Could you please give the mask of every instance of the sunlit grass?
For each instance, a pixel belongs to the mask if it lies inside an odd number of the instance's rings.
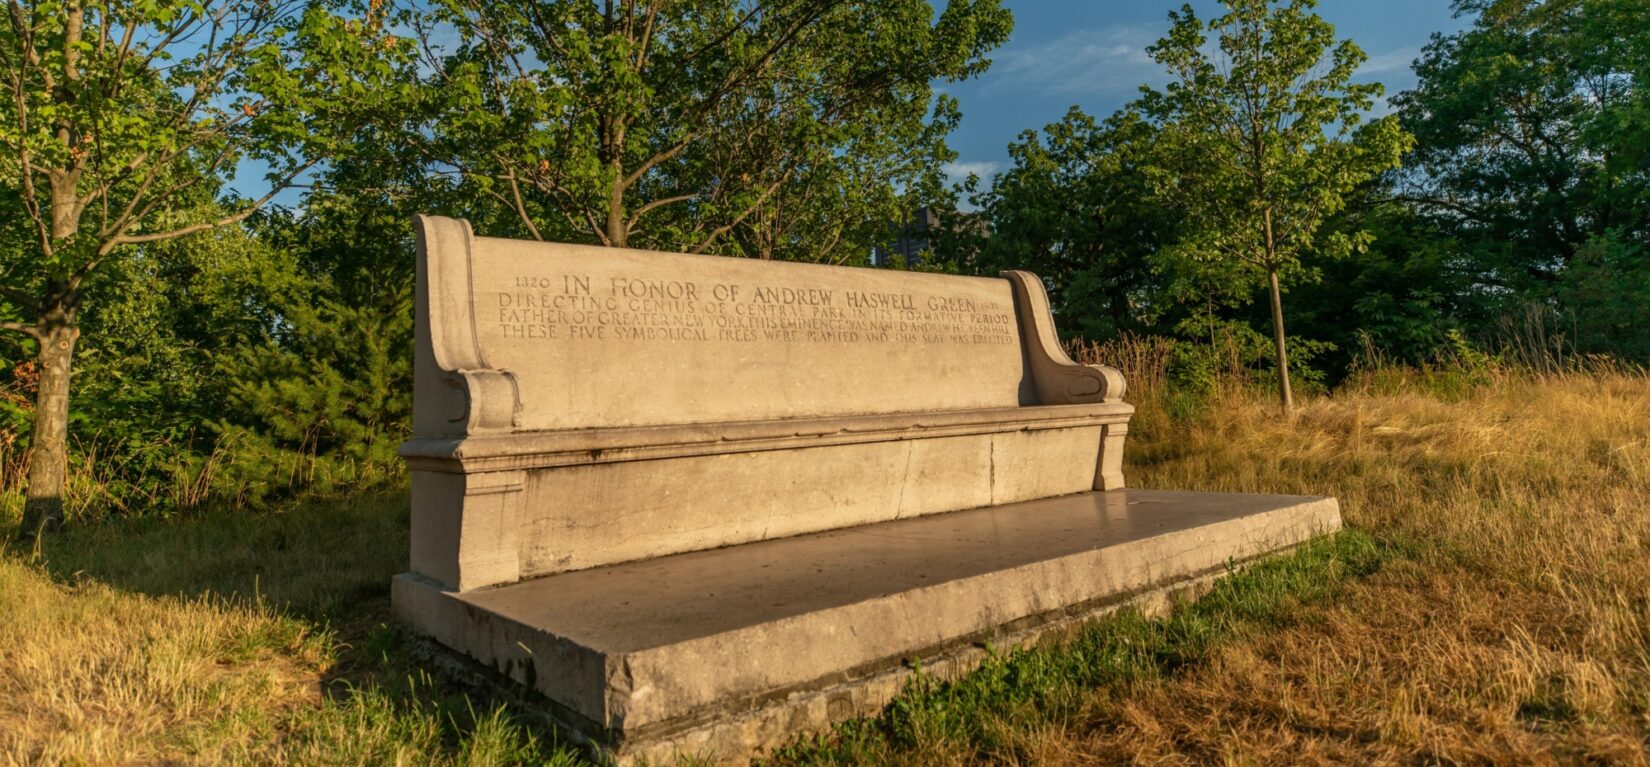
[[[1146,387],[1131,442],[1130,481],[1134,486],[1251,492],[1333,494],[1340,498],[1349,532],[1231,578],[1212,595],[1156,623],[1127,615],[1103,622],[1069,644],[1010,655],[951,685],[925,680],[876,721],[855,723],[777,760],[785,764],[1404,763],[1645,763],[1650,719],[1650,380],[1630,371],[1534,377],[1491,371],[1476,382],[1389,370],[1367,375],[1285,418],[1267,397],[1239,390],[1189,403]]]
[[[403,650],[404,634],[388,617],[388,577],[405,567],[406,497],[393,494],[269,514],[231,513],[81,526],[48,540],[40,562],[14,547],[0,565],[0,764],[166,764],[477,765],[572,763],[572,752],[554,748],[554,736],[530,729],[501,705],[422,671]]]
[[[1133,376],[1141,412],[1129,441],[1132,486],[1338,495],[1350,531],[1244,571],[1164,620],[1123,613],[1058,644],[1002,655],[959,682],[924,677],[882,715],[797,745],[774,760],[783,764],[1398,763],[1644,762],[1650,714],[1650,381],[1637,374],[1606,371],[1544,378],[1506,374],[1443,377],[1390,370],[1369,373],[1286,419],[1265,396],[1238,389],[1201,397],[1167,394],[1148,373]],[[220,513],[80,526],[50,540],[38,562],[14,545],[0,561],[0,763],[495,764],[570,762],[575,757],[528,712],[420,670],[388,612],[388,578],[406,562],[405,496],[393,494],[278,513]]]

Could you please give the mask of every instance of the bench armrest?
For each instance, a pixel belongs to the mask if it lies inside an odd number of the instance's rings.
[[[1050,304],[1042,280],[1030,271],[1003,271],[999,274],[1013,285],[1016,308],[1029,368],[1039,404],[1048,405],[1120,402],[1127,387],[1121,371],[1111,366],[1078,364],[1072,360],[1061,345],[1055,330]]]
[[[415,433],[426,437],[509,431],[514,425],[521,401],[514,374],[488,364],[477,337],[472,271],[473,235],[468,221],[422,215],[416,217],[418,247],[414,417]]]

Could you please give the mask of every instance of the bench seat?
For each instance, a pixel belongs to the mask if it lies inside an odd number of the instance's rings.
[[[403,616],[424,632],[547,696],[569,726],[603,740],[603,749],[626,759],[686,754],[723,761],[781,743],[800,721],[815,730],[847,717],[875,713],[897,689],[913,661],[930,668],[977,643],[1008,640],[1054,624],[1088,616],[1143,593],[1169,590],[1224,572],[1230,565],[1338,528],[1340,516],[1334,499],[1126,489],[1091,492],[854,527],[570,572],[464,593],[446,592],[436,582],[411,574],[399,576],[393,588]]]

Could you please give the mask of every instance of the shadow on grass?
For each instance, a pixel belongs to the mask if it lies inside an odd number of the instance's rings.
[[[408,546],[408,495],[404,489],[333,501],[293,504],[275,511],[204,512],[167,518],[141,518],[68,528],[44,540],[43,563],[52,576],[67,582],[88,576],[128,591],[157,596],[209,597],[262,602],[307,620],[326,621],[351,617],[367,604],[387,602],[391,576],[406,569]]]
[[[407,570],[409,497],[403,489],[319,502],[293,503],[268,511],[216,510],[170,517],[138,518],[67,528],[43,540],[38,563],[52,578],[70,585],[90,578],[131,594],[201,600],[220,604],[263,605],[283,628],[269,633],[269,652],[284,652],[297,635],[325,645],[327,654],[318,672],[319,713],[298,719],[299,735],[324,744],[323,762],[354,751],[349,741],[418,740],[431,725],[440,730],[438,761],[460,764],[497,763],[572,764],[582,761],[536,715],[493,693],[428,672],[412,650],[412,637],[392,617],[389,601],[391,576]]]

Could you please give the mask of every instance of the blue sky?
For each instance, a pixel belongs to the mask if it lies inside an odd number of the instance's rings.
[[[945,85],[944,90],[959,99],[964,118],[949,142],[960,158],[947,170],[958,179],[973,171],[986,178],[1007,164],[1007,146],[1021,131],[1057,121],[1073,104],[1100,118],[1109,115],[1136,96],[1141,83],[1162,84],[1161,69],[1145,54],[1145,48],[1169,30],[1168,11],[1181,7],[1182,0],[1006,0],[1015,17],[1015,30],[1009,42],[992,54],[993,66],[976,80]],[[1359,78],[1384,83],[1388,96],[1415,84],[1410,65],[1433,33],[1459,30],[1464,22],[1453,17],[1448,0],[1322,0],[1317,11],[1335,26],[1338,38],[1351,38],[1370,56]],[[1201,1],[1192,3],[1202,18],[1211,18],[1219,12],[1218,3]]]

